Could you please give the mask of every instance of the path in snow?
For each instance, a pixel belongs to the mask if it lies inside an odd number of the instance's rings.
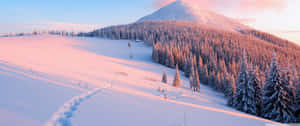
[[[88,99],[101,91],[101,89],[99,88],[97,88],[93,90],[82,94],[83,95],[76,96],[74,97],[63,105],[58,111],[54,113],[50,120],[44,125],[46,126],[71,126],[70,118],[72,117],[74,113],[77,109],[77,108],[80,104],[82,102]]]

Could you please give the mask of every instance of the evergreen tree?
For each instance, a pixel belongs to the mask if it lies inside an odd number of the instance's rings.
[[[294,120],[293,110],[291,102],[292,102],[291,96],[288,95],[292,93],[292,92],[289,85],[282,79],[281,72],[277,65],[277,60],[276,55],[277,54],[273,53],[273,59],[271,67],[268,73],[268,76],[265,81],[263,97],[263,102],[262,116],[268,119],[285,123],[293,122]]]
[[[153,43],[152,59],[153,59],[153,60],[158,63],[159,61],[159,57],[158,46],[160,45]]]
[[[296,110],[295,115],[297,118],[297,123],[300,123],[300,77],[298,77],[298,83],[296,87],[296,101],[295,106]]]
[[[173,85],[175,87],[180,87],[181,85],[180,76],[179,72],[178,65],[176,65],[176,73],[174,78]]]
[[[290,84],[291,89],[293,93],[292,95],[294,96],[292,97],[293,99],[294,108],[293,108],[296,113],[297,110],[297,102],[296,104],[297,100],[296,102],[297,98],[297,89],[298,85],[297,85],[298,83],[297,72],[295,68],[295,67],[292,66],[294,65],[288,64],[287,79],[289,80],[287,80]]]
[[[175,63],[173,53],[170,53],[170,58],[169,56],[170,60],[169,65],[168,66],[172,68],[176,67],[174,65]]]
[[[258,68],[256,67],[251,66],[249,70],[249,80],[248,83],[250,84],[248,85],[253,87],[255,91],[254,93],[254,97],[256,109],[256,115],[258,115],[259,116],[261,112],[260,111],[262,107],[261,108],[262,92],[261,82],[258,76]]]
[[[196,67],[196,70],[193,72],[195,72],[194,81],[194,91],[200,91],[200,84],[199,75],[197,71],[198,71]]]
[[[296,83],[297,79],[295,78],[298,78],[294,75],[293,70],[293,68],[291,64],[288,63],[286,71],[283,73],[282,80],[284,84],[288,85],[290,91],[291,89],[291,92],[287,92],[290,94],[286,94],[290,97],[288,98],[291,98],[291,103],[289,103],[293,106],[292,109],[293,112],[297,112],[296,111],[297,106],[295,106],[296,104],[296,86],[297,88]]]
[[[200,77],[202,78],[201,82],[207,85],[208,85],[209,72],[208,71],[207,65],[204,65],[204,75]]]
[[[167,83],[167,76],[166,71],[163,72],[162,81],[163,83]]]
[[[246,86],[248,82],[247,62],[246,59],[245,52],[244,50],[243,56],[241,60],[240,67],[240,71],[238,75],[238,77],[236,83],[236,93],[233,100],[233,107],[234,107],[239,110],[243,110],[242,109],[244,106],[244,102],[246,101],[242,101],[243,97],[244,97],[246,92],[245,93]]]
[[[227,94],[228,99],[228,103],[226,103],[230,106],[233,106],[233,103],[236,91],[236,85],[234,76],[232,76],[230,77],[230,81],[229,85],[226,90],[228,95]]]
[[[214,80],[214,84],[213,88],[218,91],[222,90],[221,89],[221,74],[218,72],[217,72]]]
[[[208,84],[211,88],[212,87],[216,84],[214,84],[215,80],[215,72],[213,71],[209,73],[208,82]]]
[[[255,94],[255,90],[253,85],[251,81],[249,84],[249,75],[247,69],[247,63],[245,51],[244,51],[240,66],[240,72],[238,76],[237,82],[237,86],[236,93],[234,97],[233,106],[238,110],[248,113],[256,115],[257,110],[256,109],[256,105],[254,96]]]
[[[192,73],[189,78],[189,80],[190,88],[193,89],[194,83],[194,75]]]
[[[191,89],[193,89],[195,84],[195,78],[194,80],[195,76],[195,74],[194,70],[195,72],[193,64],[190,69],[192,69],[189,71],[192,71],[189,76],[190,86]]]
[[[184,73],[186,77],[189,77],[190,73],[191,75],[193,71],[192,72],[191,67],[194,67],[194,61],[192,57],[193,56],[189,56],[186,61],[184,69]]]
[[[199,91],[200,89],[200,83],[198,71],[196,64],[193,64],[196,62],[192,62],[190,70],[189,81],[190,79],[190,89],[191,87],[193,91]],[[193,61],[195,61],[194,59]]]

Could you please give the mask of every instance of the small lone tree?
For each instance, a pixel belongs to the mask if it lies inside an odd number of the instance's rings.
[[[178,65],[176,65],[176,73],[174,78],[173,85],[175,87],[180,87],[181,85],[180,76],[178,68]]]
[[[167,83],[167,76],[166,71],[163,72],[162,81],[163,83]]]

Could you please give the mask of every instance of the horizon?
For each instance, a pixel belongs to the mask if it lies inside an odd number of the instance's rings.
[[[48,30],[62,30],[80,32],[86,32],[108,26],[132,23],[145,16],[154,12],[158,9],[176,0],[127,0],[129,1],[115,0],[114,2],[90,0],[88,1],[76,2],[68,0],[38,1],[33,0],[25,1],[14,0],[10,1],[1,1],[2,9],[0,13],[4,18],[0,21],[0,34],[24,32],[31,32],[35,30],[39,31]],[[262,31],[267,32],[296,43],[300,46],[300,17],[296,16],[300,9],[296,6],[300,5],[300,1],[292,0],[264,0],[260,1],[254,0],[249,0],[229,1],[226,3],[215,0],[210,1],[206,0],[181,0],[185,2],[191,2],[197,6],[206,7],[218,13],[235,19],[246,25]]]

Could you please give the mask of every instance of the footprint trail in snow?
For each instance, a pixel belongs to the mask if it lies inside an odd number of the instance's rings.
[[[81,103],[86,100],[100,92],[102,88],[98,88],[91,91],[86,92],[78,96],[76,96],[71,99],[64,104],[58,111],[54,113],[49,121],[48,120],[44,126],[71,126],[70,117],[71,119],[74,114],[74,113],[77,109],[77,108],[80,104]]]

